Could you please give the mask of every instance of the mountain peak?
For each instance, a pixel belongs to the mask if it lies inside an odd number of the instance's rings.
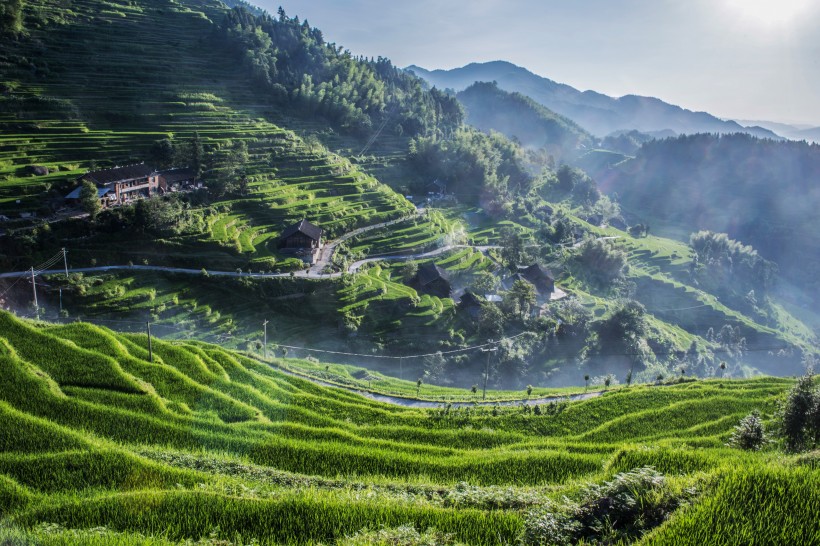
[[[459,68],[430,70],[413,65],[407,68],[436,87],[463,90],[477,81],[495,81],[501,89],[526,95],[547,108],[574,121],[595,135],[604,136],[617,131],[634,129],[648,133],[671,131],[678,134],[745,132],[761,138],[782,139],[770,129],[758,127],[745,127],[731,121],[722,120],[706,112],[695,112],[665,102],[658,98],[630,94],[616,98],[591,90],[583,91],[533,73],[525,68],[503,60],[486,62],[474,62]]]

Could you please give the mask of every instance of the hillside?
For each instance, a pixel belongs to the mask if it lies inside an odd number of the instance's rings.
[[[381,403],[338,389],[322,387],[280,371],[279,362],[193,342],[168,343],[154,340],[150,352],[145,336],[119,334],[83,323],[61,326],[22,322],[2,312],[0,344],[0,536],[5,542],[175,544],[184,539],[236,544],[261,543],[381,544],[378,533],[432,534],[438,543],[488,544],[543,541],[539,517],[576,518],[587,541],[600,537],[594,522],[606,515],[594,509],[595,501],[626,486],[647,503],[645,512],[631,510],[631,497],[624,498],[623,514],[609,532],[631,543],[658,544],[709,533],[707,544],[723,544],[748,535],[767,543],[820,544],[815,512],[820,475],[809,458],[783,457],[772,451],[747,452],[722,446],[736,422],[755,408],[768,417],[791,380],[715,381],[623,388],[586,401],[529,406],[416,409]],[[565,495],[594,511],[564,512]],[[601,489],[578,487],[579,480],[603,484]]]
[[[582,153],[593,144],[593,137],[570,120],[560,116],[519,93],[507,93],[494,84],[477,82],[456,95],[460,103],[465,107],[467,123],[484,131],[495,130],[511,138],[517,139],[524,147],[544,150],[558,160],[572,158]]]
[[[549,109],[572,120],[585,129],[598,137],[603,137],[611,133],[624,130],[636,130],[649,133],[670,130],[680,134],[688,134],[705,132],[716,133],[744,132],[764,138],[779,138],[774,132],[758,127],[744,127],[733,121],[725,121],[704,112],[694,112],[664,102],[656,98],[631,95],[615,98],[590,90],[582,92],[570,86],[558,83],[530,72],[524,68],[502,61],[473,63],[460,68],[448,70],[428,70],[414,65],[406,68],[435,86],[444,89],[463,90],[477,81],[486,82],[497,82],[498,86],[508,92],[516,92],[529,97]]]
[[[804,288],[806,296],[816,303],[817,279],[812,273],[819,266],[818,229],[813,220],[820,201],[820,190],[815,182],[820,178],[820,146],[794,142],[782,143],[739,135],[722,136],[696,135],[645,143],[635,158],[621,163],[598,179],[606,192],[617,192],[624,206],[641,218],[655,225],[677,225],[692,232],[703,229],[728,233],[732,237],[755,247],[764,257],[777,263],[783,277],[795,281]]]
[[[281,11],[275,17],[210,3],[147,0],[102,6],[95,0],[25,2],[23,30],[3,43],[2,147],[0,157],[0,223],[0,305],[22,314],[70,322],[78,317],[139,332],[147,320],[162,337],[214,341],[233,348],[254,349],[264,335],[303,356],[321,354],[340,362],[365,354],[371,367],[392,376],[404,355],[427,354],[404,370],[433,383],[460,388],[471,386],[487,361],[457,351],[505,336],[514,339],[495,354],[488,379],[491,387],[579,385],[584,376],[647,379],[688,371],[701,376],[799,373],[803,357],[814,352],[815,333],[779,301],[759,292],[753,300],[718,300],[688,273],[692,249],[624,222],[616,202],[603,197],[590,177],[556,168],[546,153],[527,150],[499,133],[487,134],[462,124],[463,112],[456,99],[393,67],[389,60],[360,58],[324,38],[322,31]],[[191,167],[204,187],[85,214],[62,199],[85,171],[143,161],[162,167]],[[304,218],[323,229],[324,252],[311,267],[278,247],[283,229]],[[579,127],[517,95],[498,95],[538,119],[538,130],[552,130],[569,150],[588,137]],[[513,278],[519,267],[550,269],[559,290],[537,294]],[[450,289],[434,293],[419,286],[418,267],[436,264],[449,279]],[[466,288],[493,297],[471,313],[458,303]],[[625,157],[593,149],[584,156],[585,164],[608,167]],[[63,258],[73,273],[45,274]],[[159,31],[143,38],[145,27]]]

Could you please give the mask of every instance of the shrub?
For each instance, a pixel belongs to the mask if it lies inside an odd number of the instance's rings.
[[[540,507],[530,511],[527,515],[521,537],[522,543],[527,545],[556,544],[569,544],[578,542],[612,544],[635,539],[664,522],[678,507],[687,502],[695,495],[692,489],[677,491],[670,486],[664,476],[651,467],[644,467],[615,475],[613,480],[600,485],[592,484],[581,490],[578,503],[567,500],[561,505],[546,503]]]
[[[813,388],[813,374],[809,372],[798,380],[788,394],[779,411],[779,434],[784,440],[786,450],[796,452],[815,446],[820,440],[820,390]]]
[[[412,525],[404,525],[393,528],[385,528],[375,531],[363,530],[350,537],[337,541],[338,546],[433,546],[456,545],[452,535],[438,532],[433,529],[428,529],[420,534]]]
[[[746,450],[757,451],[766,444],[767,440],[764,430],[762,421],[760,417],[759,412],[755,410],[750,414],[742,419],[734,429],[727,445],[731,447],[735,447]]]

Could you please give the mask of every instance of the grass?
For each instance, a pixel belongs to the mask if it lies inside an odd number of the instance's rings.
[[[818,474],[810,465],[785,464],[775,451],[748,453],[722,447],[738,417],[758,408],[767,420],[791,380],[770,378],[738,381],[709,380],[659,386],[633,385],[587,401],[546,406],[540,415],[516,406],[419,409],[387,405],[278,371],[277,366],[301,369],[305,373],[328,372],[320,362],[273,359],[274,366],[252,356],[196,341],[155,342],[153,363],[149,363],[145,336],[121,334],[84,323],[59,326],[23,322],[4,312],[0,340],[0,509],[5,518],[0,537],[54,543],[172,544],[189,538],[263,543],[332,543],[366,530],[409,525],[421,532],[432,528],[468,545],[516,541],[531,507],[576,494],[580,482],[598,482],[633,468],[651,466],[674,479],[678,488],[698,487],[699,498],[645,538],[646,544],[677,543],[695,535],[703,544],[723,544],[733,536],[762,536],[773,542],[817,543],[813,527]],[[64,384],[51,375],[62,352],[73,351],[88,358],[73,364],[78,375],[110,361],[118,363],[119,374],[102,376],[94,386]],[[333,364],[332,373],[355,379],[361,368]],[[413,385],[387,376],[384,381],[402,392]],[[429,388],[428,397],[453,395],[453,390]],[[53,353],[26,348],[34,344],[58,347]],[[124,380],[141,388],[133,392],[117,388]],[[713,520],[719,525],[712,539],[709,535]],[[497,392],[493,399],[515,394]]]

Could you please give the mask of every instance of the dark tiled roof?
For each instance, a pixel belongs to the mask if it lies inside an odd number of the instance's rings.
[[[286,228],[281,234],[280,239],[285,239],[297,233],[301,233],[314,240],[319,241],[323,232],[323,229],[310,223],[305,219],[302,220]]]
[[[469,291],[466,291],[462,296],[460,300],[460,305],[464,307],[468,307],[481,306],[483,302],[483,299]]]
[[[516,273],[509,277],[506,284],[510,287],[517,281],[521,281],[530,284],[534,284],[523,275],[520,273]]]
[[[72,192],[65,196],[65,199],[79,199],[82,188],[82,186],[78,186],[80,187],[75,188]],[[101,198],[113,190],[109,188],[98,188],[98,197]]]
[[[534,283],[544,280],[554,281],[554,278],[549,270],[543,268],[537,264],[533,264],[527,267],[519,269],[524,277]]]
[[[105,185],[120,181],[132,180],[147,177],[154,173],[154,169],[143,163],[139,164],[100,170],[87,173],[80,179],[89,180],[98,185]]]
[[[421,286],[425,286],[438,280],[443,280],[449,282],[449,278],[445,270],[432,263],[430,263],[419,266],[417,275],[418,281]]]
[[[171,184],[183,181],[193,180],[195,177],[195,173],[192,169],[186,168],[176,168],[172,169],[160,170],[157,174],[163,177],[167,183]]]

